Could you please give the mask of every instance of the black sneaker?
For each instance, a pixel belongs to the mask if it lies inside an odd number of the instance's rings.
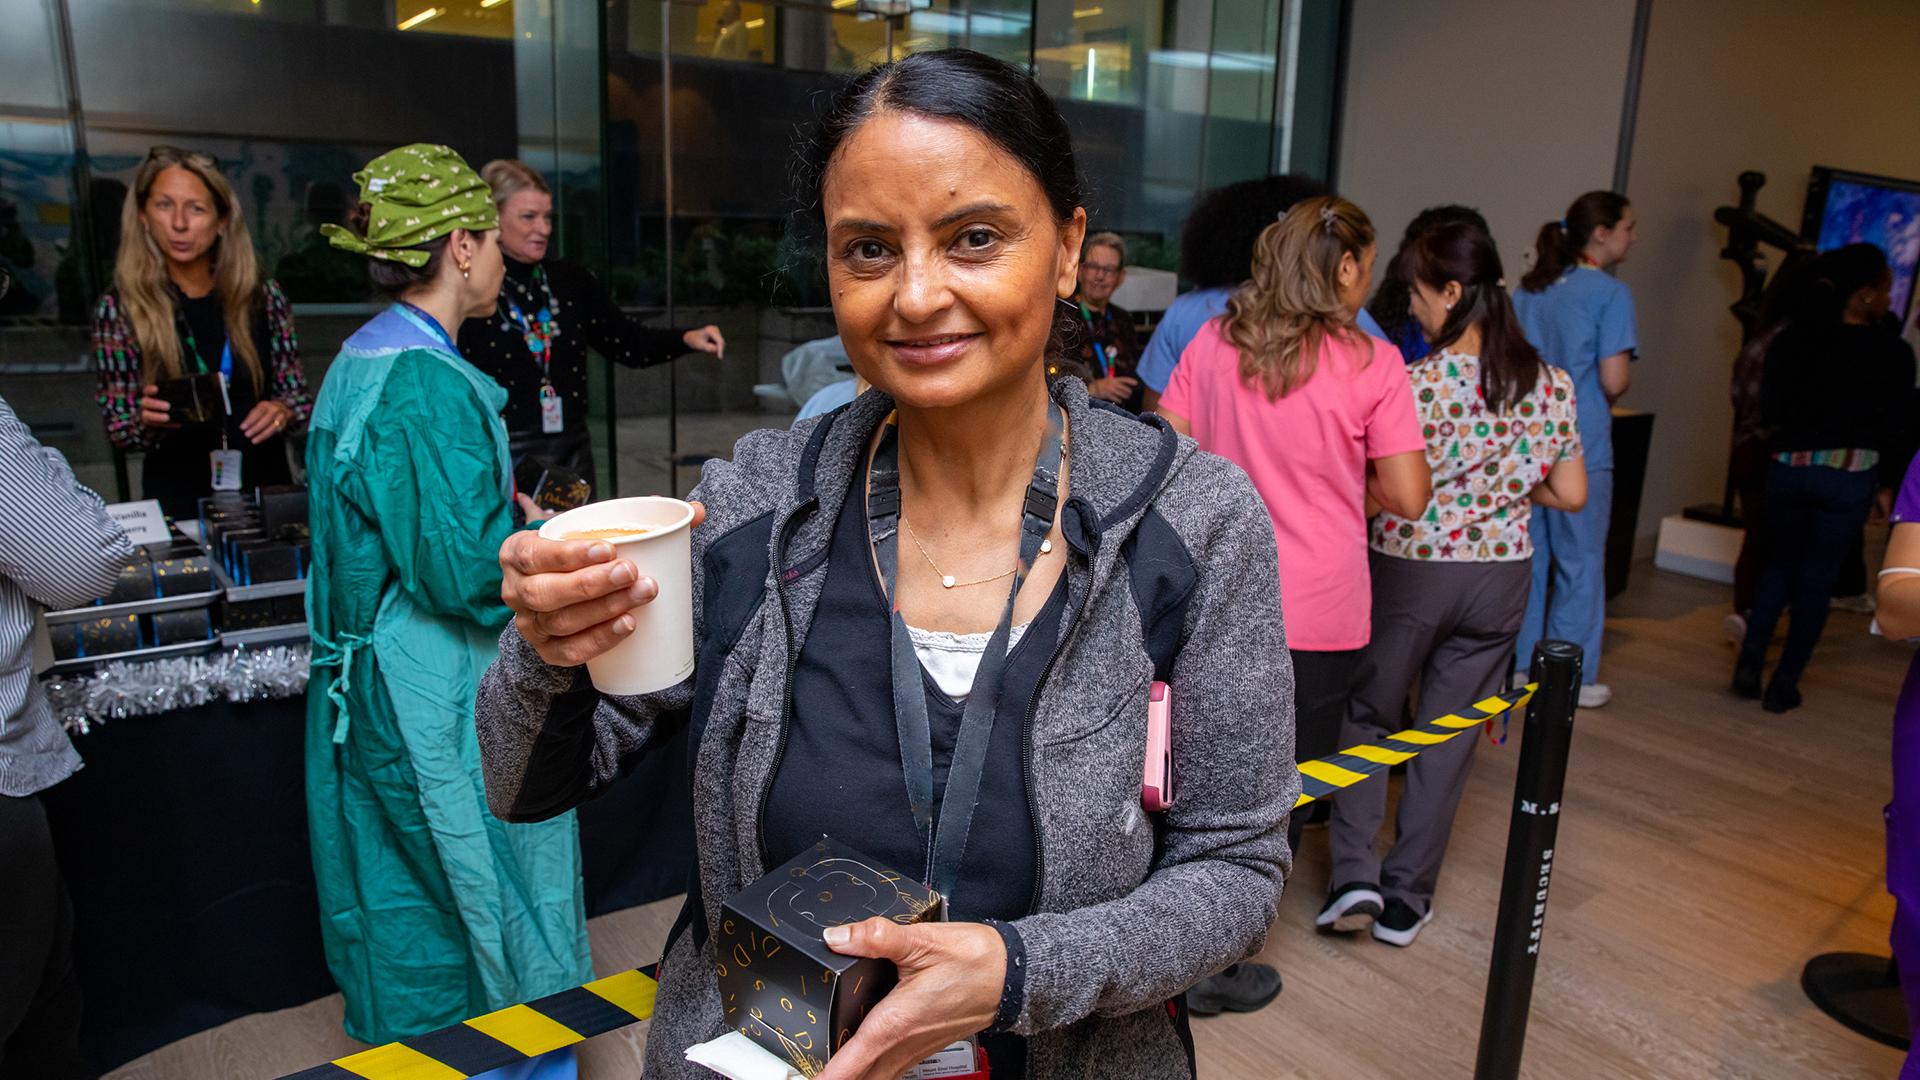
[[[1282,991],[1282,980],[1279,972],[1271,965],[1243,961],[1205,979],[1187,991],[1185,997],[1189,1012],[1198,1016],[1213,1016],[1225,1011],[1252,1012],[1265,1007]]]
[[[1332,890],[1325,905],[1314,922],[1321,931],[1336,933],[1351,933],[1366,929],[1382,913],[1384,902],[1377,885],[1366,882],[1354,882],[1339,886]]]
[[[1750,658],[1743,653],[1737,662],[1731,685],[1732,692],[1741,698],[1750,700],[1761,699],[1762,693],[1763,657]]]
[[[1386,902],[1383,912],[1372,924],[1372,936],[1377,940],[1400,947],[1410,946],[1424,927],[1433,919],[1434,913],[1431,906],[1424,916],[1417,914],[1403,901],[1395,899]]]
[[[1763,709],[1771,713],[1784,713],[1802,705],[1802,695],[1795,686],[1787,686],[1774,682],[1767,685],[1762,701]]]

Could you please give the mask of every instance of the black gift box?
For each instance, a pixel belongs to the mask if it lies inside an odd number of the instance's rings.
[[[153,574],[152,558],[146,549],[136,547],[127,566],[123,568],[110,593],[99,602],[106,604],[117,604],[152,599],[156,593],[156,586]]]
[[[259,544],[249,544],[242,548],[240,579],[247,584],[260,584],[270,582],[294,580],[299,576],[299,560],[294,546],[278,541],[271,541]]]
[[[892,961],[839,955],[825,945],[823,930],[880,916],[904,925],[940,920],[943,899],[930,888],[824,836],[815,845],[725,902],[716,939],[717,973],[726,1022],[809,1078],[823,1069],[828,1058],[850,1038],[864,1017],[898,980]]]
[[[154,646],[163,646],[207,640],[213,636],[209,610],[204,607],[180,611],[156,613],[150,616]]]
[[[308,493],[305,487],[290,485],[274,485],[258,488],[259,507],[265,528],[274,535],[280,535],[282,529],[290,525],[305,525],[309,519],[309,508]]]
[[[213,424],[224,419],[226,411],[218,377],[210,373],[171,379],[160,380],[157,384],[158,396],[169,403],[169,420],[185,426]]]
[[[139,617],[133,614],[87,619],[74,625],[78,640],[78,655],[92,657],[131,651],[142,647]]]
[[[572,470],[544,459],[530,457],[521,461],[514,471],[515,488],[518,492],[526,495],[544,509],[559,512],[576,508],[587,503],[591,496],[590,482]]]
[[[226,604],[222,621],[223,629],[227,631],[253,630],[278,625],[274,610],[275,599],[270,598],[243,601],[230,601]]]
[[[153,574],[159,596],[167,597],[211,591],[214,587],[211,567],[206,556],[195,554],[186,554],[155,560],[153,564]]]
[[[270,539],[263,528],[253,527],[223,530],[219,533],[215,552],[223,567],[231,577],[240,577],[239,558],[240,545],[249,541],[266,541]]]
[[[303,594],[294,594],[272,598],[272,611],[273,625],[286,625],[303,623],[307,621],[305,605],[305,598]]]

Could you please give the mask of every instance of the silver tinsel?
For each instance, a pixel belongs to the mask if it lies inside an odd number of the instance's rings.
[[[301,644],[253,649],[244,647],[201,655],[144,661],[116,661],[90,672],[50,677],[43,684],[56,715],[70,732],[86,735],[96,723],[193,707],[218,699],[236,703],[302,694],[308,681],[310,646]]]

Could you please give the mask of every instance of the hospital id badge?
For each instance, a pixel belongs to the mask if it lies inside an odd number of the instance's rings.
[[[238,451],[229,449],[211,450],[211,489],[215,491],[240,491],[242,483],[242,454]]]
[[[902,1080],[984,1080],[989,1076],[989,1067],[983,1050],[974,1039],[969,1038],[953,1043],[923,1060],[905,1073]]]
[[[544,434],[556,434],[564,431],[564,416],[562,399],[551,385],[541,387],[540,395],[542,430]]]

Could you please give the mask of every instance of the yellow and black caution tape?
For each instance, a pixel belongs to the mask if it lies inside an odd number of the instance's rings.
[[[1300,763],[1303,790],[1295,804],[1295,809],[1349,787],[1409,759],[1428,748],[1446,742],[1483,725],[1506,712],[1523,708],[1538,687],[1530,683],[1522,688],[1477,702],[1466,711],[1472,715],[1448,714],[1366,744],[1348,748],[1333,755]]]
[[[288,1080],[460,1080],[498,1068],[520,1063],[652,1016],[657,986],[654,978],[639,970],[629,970],[524,1004],[515,1005],[426,1034],[376,1047],[280,1078]]]
[[[458,1080],[524,1061],[651,1017],[657,986],[654,978],[639,970],[630,970],[524,1004],[515,1005],[426,1034],[364,1051],[280,1078],[289,1080]],[[1475,704],[1464,714],[1448,714],[1378,740],[1300,765],[1303,787],[1295,809],[1358,783],[1437,745],[1469,732],[1508,711],[1524,707],[1537,687],[1531,685]]]

